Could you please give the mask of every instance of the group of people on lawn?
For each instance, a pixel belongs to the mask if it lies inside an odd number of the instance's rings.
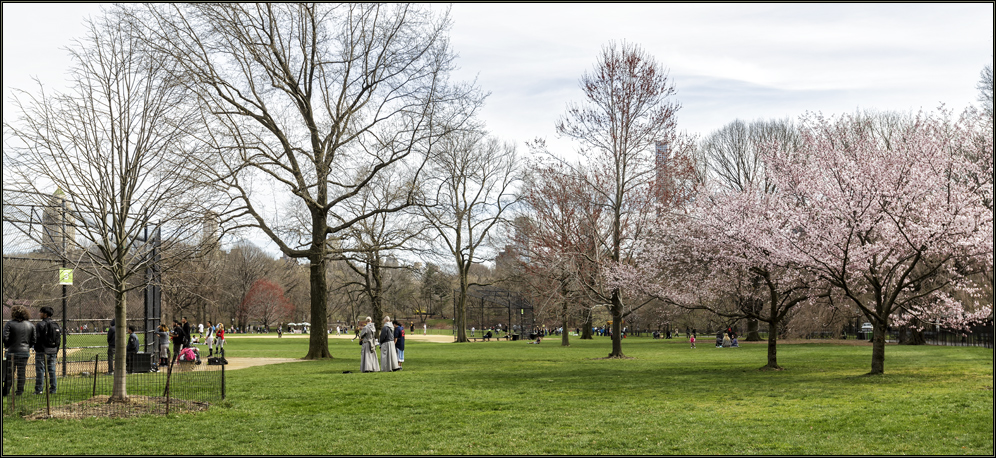
[[[389,316],[384,318],[383,325],[378,333],[372,318],[368,316],[365,320],[366,324],[361,330],[358,336],[361,347],[361,372],[388,372],[402,370],[402,365],[404,361],[405,329],[398,320],[392,321]],[[379,345],[381,353],[378,361],[376,349]]]

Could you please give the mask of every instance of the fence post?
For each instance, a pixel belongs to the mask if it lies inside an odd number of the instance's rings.
[[[167,397],[166,398],[166,414],[168,415],[170,411],[170,391],[171,375],[174,364],[176,360],[176,355],[170,360],[167,372],[167,378],[163,396]]]
[[[48,417],[51,418],[50,393],[49,387],[51,382],[49,374],[50,369],[47,355],[43,352],[41,356],[44,362],[44,378],[46,402],[46,412]],[[39,355],[36,351],[36,359]]]
[[[95,397],[96,395],[97,376],[99,361],[99,354],[97,354],[96,356],[95,354],[95,359],[93,375],[93,379],[92,396],[90,397]]]
[[[222,363],[224,364],[221,364],[221,396],[222,400],[225,400],[226,396],[226,383],[225,368],[226,364]]]

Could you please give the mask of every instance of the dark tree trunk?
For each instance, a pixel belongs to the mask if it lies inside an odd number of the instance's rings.
[[[759,333],[759,321],[755,319],[746,319],[746,330],[745,341],[749,341],[756,342],[762,340]]]
[[[455,323],[457,334],[457,342],[469,342],[466,330],[466,312],[467,296],[469,287],[466,273],[461,275],[460,284],[460,291],[459,296],[456,300],[455,315]]]
[[[593,340],[592,330],[593,326],[593,312],[589,309],[584,313],[584,317],[581,329],[581,340]]]
[[[768,338],[767,359],[767,365],[761,369],[782,369],[777,363],[777,333],[773,332],[769,332]],[[773,328],[777,326],[777,323],[772,323],[771,326]]]
[[[311,331],[309,337],[309,349],[305,359],[332,359],[328,346],[326,307],[327,295],[326,260],[323,252],[317,256],[313,256],[310,261],[311,313]]]
[[[623,309],[623,305],[620,293],[618,289],[613,291],[611,306],[611,314],[613,319],[612,324],[612,351],[608,356],[611,358],[621,358],[625,356],[622,351],[621,347],[622,333]]]
[[[872,341],[873,345],[872,360],[872,366],[869,375],[880,374],[884,374],[885,345],[886,343],[886,324],[878,320],[874,320],[873,324],[874,328]]]
[[[900,330],[898,344],[903,345],[926,345],[926,340],[922,330],[918,330],[912,327],[905,327]]]

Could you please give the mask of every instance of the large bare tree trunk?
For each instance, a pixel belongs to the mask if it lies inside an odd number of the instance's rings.
[[[746,319],[746,332],[745,341],[762,341],[759,333],[759,321],[756,319]]]
[[[304,359],[332,359],[328,346],[326,307],[327,301],[327,287],[326,266],[327,260],[323,253],[319,253],[311,258],[310,271],[311,303],[311,331],[309,337],[309,350]]]
[[[112,394],[108,402],[128,402],[126,369],[127,359],[127,351],[126,351],[128,336],[127,327],[127,293],[123,285],[119,283],[117,291],[115,291],[115,322],[116,326],[114,363],[115,369],[112,381]]]
[[[883,374],[884,372],[885,347],[886,341],[886,326],[885,321],[873,320],[873,336],[872,340],[873,346],[871,371],[868,375]]]
[[[582,326],[581,339],[584,340],[593,340],[593,334],[592,330],[593,326],[593,314],[590,308],[584,314]]]
[[[613,319],[612,324],[612,334],[611,338],[612,342],[612,351],[609,355],[610,358],[621,358],[625,357],[622,351],[621,345],[622,335],[623,305],[620,292],[614,289],[612,296],[611,309],[611,314]]]

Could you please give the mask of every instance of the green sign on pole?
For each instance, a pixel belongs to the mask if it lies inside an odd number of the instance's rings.
[[[59,285],[73,285],[73,269],[64,268],[60,268],[59,273]]]

